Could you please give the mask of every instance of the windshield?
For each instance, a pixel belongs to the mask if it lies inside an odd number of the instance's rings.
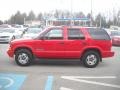
[[[36,34],[41,32],[43,30],[40,28],[29,28],[26,33],[29,34],[31,33]]]
[[[43,33],[47,32],[47,29],[49,28],[45,27],[34,39],[39,39],[43,34]]]
[[[0,33],[14,33],[16,31],[13,29],[2,29],[1,28]]]

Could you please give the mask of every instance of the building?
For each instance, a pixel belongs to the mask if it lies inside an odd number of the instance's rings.
[[[51,19],[46,19],[46,26],[52,26],[50,25],[54,26],[67,25],[81,26],[90,26],[90,19],[86,18],[71,18],[73,19],[69,18],[49,18]]]
[[[37,20],[31,20],[29,21],[25,21],[25,25],[32,26],[37,25],[41,25],[41,21]]]

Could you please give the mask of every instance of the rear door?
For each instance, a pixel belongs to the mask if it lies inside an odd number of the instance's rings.
[[[80,58],[80,55],[82,50],[85,46],[86,42],[85,44],[85,36],[79,28],[68,28],[67,31],[67,39],[65,43],[66,47],[65,49],[66,53],[66,57],[69,58]]]

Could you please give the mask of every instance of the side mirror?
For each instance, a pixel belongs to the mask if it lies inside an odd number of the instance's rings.
[[[40,36],[40,40],[44,40],[45,39],[43,35],[41,38]]]

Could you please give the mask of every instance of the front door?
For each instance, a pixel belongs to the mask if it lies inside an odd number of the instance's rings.
[[[37,40],[36,43],[37,41],[36,46],[36,53],[38,57],[49,58],[63,58],[65,55],[64,48],[65,50],[64,43],[64,35],[63,37],[64,30],[63,30],[60,28],[53,28],[49,30],[48,29],[48,33],[47,31],[43,36],[43,40]]]

